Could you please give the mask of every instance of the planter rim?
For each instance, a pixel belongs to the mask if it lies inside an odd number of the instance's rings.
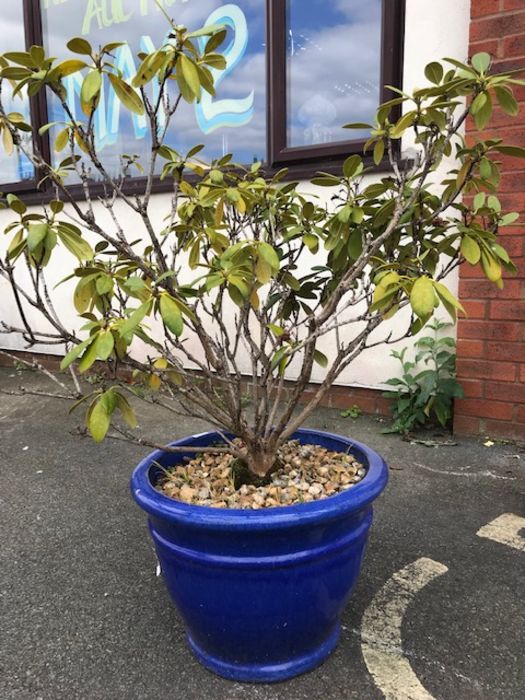
[[[316,501],[288,506],[279,506],[257,510],[239,509],[225,509],[183,503],[164,495],[154,488],[149,477],[150,467],[168,453],[158,449],[144,458],[134,470],[131,480],[132,496],[141,508],[151,515],[175,522],[182,522],[194,528],[207,528],[241,530],[263,530],[337,519],[362,509],[376,499],[386,486],[388,479],[388,468],[383,458],[365,444],[341,435],[302,427],[290,439],[302,438],[303,444],[315,443],[315,437],[326,437],[340,442],[367,460],[367,473],[363,480],[344,492]],[[205,447],[221,437],[215,430],[189,436],[170,443],[172,447],[197,446]]]

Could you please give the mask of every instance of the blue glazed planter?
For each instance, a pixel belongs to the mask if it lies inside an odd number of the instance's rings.
[[[350,452],[369,469],[364,479],[346,492],[316,502],[257,510],[226,510],[185,504],[166,497],[153,488],[160,471],[153,462],[169,467],[194,454],[154,452],[141,462],[134,471],[131,483],[133,497],[148,514],[150,530],[168,589],[185,622],[189,644],[197,657],[207,668],[221,676],[237,681],[270,682],[283,680],[312,669],[321,663],[336,647],[340,629],[340,615],[357,580],[372,519],[372,502],[385,488],[388,477],[387,465],[379,455],[364,445],[341,436],[302,428],[292,437],[304,444],[316,444],[333,451]],[[216,432],[210,432],[173,442],[174,446],[207,446],[222,439]]]

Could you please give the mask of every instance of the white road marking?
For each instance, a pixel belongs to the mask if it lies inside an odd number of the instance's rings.
[[[420,558],[394,574],[375,596],[363,617],[361,634],[363,658],[376,684],[387,700],[434,700],[420,683],[403,653],[401,631],[403,616],[418,591],[435,578],[447,572],[448,568],[439,562],[426,558]]]
[[[506,512],[478,530],[476,534],[480,537],[489,539],[516,549],[520,551],[525,551],[525,537],[520,535],[520,531],[525,529],[525,518]]]

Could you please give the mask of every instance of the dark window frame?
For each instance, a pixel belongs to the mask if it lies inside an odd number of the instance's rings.
[[[364,140],[349,140],[330,144],[288,148],[286,144],[287,130],[286,65],[286,0],[266,0],[267,50],[267,161],[265,170],[269,175],[284,167],[288,168],[288,179],[307,179],[319,171],[338,173],[345,158],[354,153],[363,153]],[[401,88],[405,24],[405,0],[382,0],[381,85],[388,84]],[[45,159],[49,159],[51,153],[49,133],[41,137],[38,132],[39,127],[48,122],[47,98],[43,92],[30,99],[31,116],[34,124],[33,139],[39,151]],[[41,0],[23,0],[26,47],[44,44]],[[38,203],[52,198],[53,190],[49,184],[37,187],[42,174],[36,171],[34,179],[10,183],[0,183],[0,190],[27,194],[27,203]],[[143,176],[128,180],[124,188],[127,194],[140,193],[146,180]],[[153,191],[158,193],[172,190],[171,183],[156,178]],[[71,185],[68,189],[75,199],[85,199],[82,185]],[[385,158],[382,163],[373,167],[377,171],[387,171],[391,167]],[[392,91],[382,87],[381,102],[391,98]],[[93,197],[103,192],[102,184],[93,183]],[[371,154],[367,154],[364,159],[366,165],[373,166]]]
[[[274,168],[288,166],[307,166],[319,170],[319,163],[340,163],[348,155],[356,153],[362,154],[366,140],[359,139],[355,140],[350,139],[329,144],[295,147],[288,147],[287,142],[287,0],[270,0],[267,4],[268,12],[267,26],[269,48],[267,58],[268,84],[268,109],[267,113],[269,165]],[[395,96],[385,85],[402,86],[402,69],[405,17],[405,0],[382,0],[380,79],[380,101],[384,102]],[[394,117],[401,114],[398,109],[392,112]]]

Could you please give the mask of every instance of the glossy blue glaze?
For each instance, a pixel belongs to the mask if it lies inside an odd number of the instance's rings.
[[[387,485],[388,470],[382,458],[364,445],[341,436],[302,428],[293,437],[304,444],[317,444],[334,451],[349,452],[368,468],[365,478],[346,492],[320,501],[293,506],[269,508],[254,511],[217,509],[185,504],[164,496],[153,488],[160,471],[154,463],[169,467],[194,454],[154,452],[141,462],[133,473],[131,486],[134,499],[149,515],[149,525],[167,587],[185,622],[189,643],[194,653],[207,668],[224,677],[240,681],[265,682],[279,681],[310,670],[322,662],[335,648],[339,633],[339,618],[358,577],[372,516],[372,502]],[[207,446],[222,439],[216,432],[210,432],[174,442],[174,446]]]

